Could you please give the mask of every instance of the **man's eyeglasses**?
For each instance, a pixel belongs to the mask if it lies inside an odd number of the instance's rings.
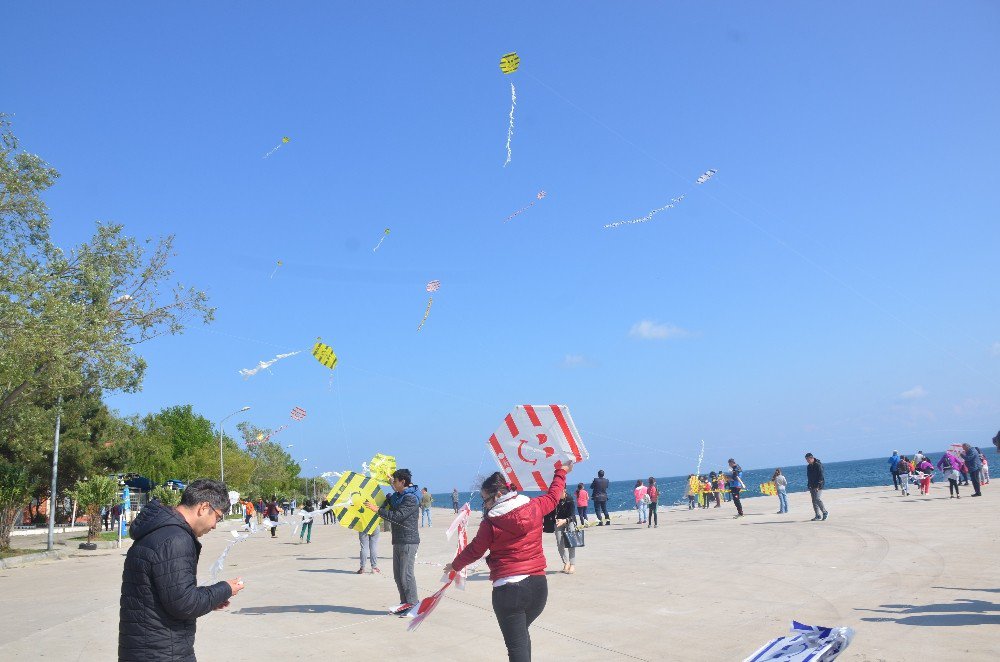
[[[223,521],[225,516],[223,512],[212,507],[213,512],[216,514],[216,522],[217,524],[222,522]]]

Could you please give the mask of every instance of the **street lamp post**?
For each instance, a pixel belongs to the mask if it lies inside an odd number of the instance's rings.
[[[223,447],[223,423],[234,415],[250,410],[250,406],[245,406],[240,409],[232,413],[221,420],[219,426],[220,468],[220,482],[224,482],[224,470]]]

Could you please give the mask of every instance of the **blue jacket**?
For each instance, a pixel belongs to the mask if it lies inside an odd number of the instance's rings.
[[[964,459],[969,472],[979,471],[982,467],[980,452],[978,448],[972,447],[969,451],[965,453]]]
[[[898,454],[894,454],[888,458],[888,462],[890,467],[890,471],[894,472],[897,471],[898,465],[900,460],[900,456]]]

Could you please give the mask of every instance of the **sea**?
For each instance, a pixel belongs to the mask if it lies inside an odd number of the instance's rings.
[[[878,458],[823,463],[826,489],[893,486],[887,456]],[[648,481],[649,475],[639,475],[623,480],[618,476],[607,474],[610,483],[608,493],[608,511],[632,510],[635,506],[634,492],[636,480],[642,480],[645,485]],[[659,504],[661,508],[677,504],[686,503],[687,475],[655,478],[660,492]],[[740,495],[744,497],[761,496],[760,485],[771,480],[775,467],[760,469],[743,469],[742,478],[747,488]],[[590,492],[591,481],[595,478],[597,468],[589,462],[575,466],[567,481],[569,493],[574,494],[580,482]],[[787,480],[789,492],[807,492],[806,464],[799,465],[781,468]],[[470,505],[474,511],[482,508],[482,501],[478,491],[460,490],[460,502],[470,501]],[[451,507],[451,492],[433,494],[435,507]],[[711,467],[702,465],[702,474],[707,475],[712,471],[718,472],[727,470],[729,466]],[[994,460],[993,447],[981,447],[988,459]],[[943,452],[929,452],[932,463],[936,463]],[[936,472],[932,482],[939,482],[943,480],[940,472]],[[539,492],[524,492],[528,496],[535,496]]]

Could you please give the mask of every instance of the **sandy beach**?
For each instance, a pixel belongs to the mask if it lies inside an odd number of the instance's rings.
[[[734,521],[732,504],[709,510],[668,509],[656,530],[637,525],[633,513],[622,513],[611,527],[587,529],[586,547],[578,552],[576,575],[563,575],[552,537],[546,537],[549,591],[548,607],[531,629],[534,659],[739,661],[770,639],[785,633],[792,619],[824,626],[851,625],[858,633],[842,659],[870,662],[916,660],[993,660],[1000,656],[1000,571],[997,567],[996,495],[986,486],[983,498],[948,499],[947,490],[936,483],[930,496],[902,497],[890,487],[829,490],[824,495],[831,519],[813,523],[808,494],[790,494],[790,514],[778,515],[776,497],[745,498],[747,517]],[[380,548],[382,575],[358,575],[358,535],[337,526],[316,524],[311,545],[297,544],[283,526],[276,541],[261,533],[233,549],[224,575],[243,577],[247,586],[227,610],[213,613],[199,620],[196,648],[200,660],[355,659],[394,657],[412,660],[506,660],[504,645],[490,606],[490,586],[484,573],[475,575],[465,591],[450,590],[438,608],[415,633],[405,631],[409,621],[384,614],[397,601],[388,534],[383,535]],[[110,660],[116,657],[122,550],[107,550],[0,572],[0,609],[5,616],[1,659]],[[449,509],[435,509],[433,528],[423,528],[417,571],[421,597],[439,588],[441,565],[453,557],[454,544],[443,535],[453,516]],[[204,538],[200,569],[204,576],[238,524],[228,521]]]

